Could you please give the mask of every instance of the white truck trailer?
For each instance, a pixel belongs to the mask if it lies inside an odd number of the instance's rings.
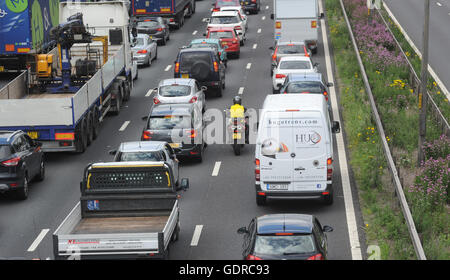
[[[108,112],[119,113],[122,102],[127,101],[130,97],[132,85],[132,70],[133,66],[130,45],[129,14],[126,6],[123,1],[102,1],[98,2],[77,2],[75,6],[70,2],[61,2],[59,8],[60,23],[66,21],[69,17],[82,12],[84,24],[94,37],[107,36],[107,43],[95,41],[91,43],[75,44],[71,47],[70,52],[72,56],[71,63],[74,67],[77,60],[89,59],[96,53],[99,61],[95,70],[76,91],[70,91],[59,93],[53,93],[47,90],[30,90],[36,83],[36,74],[29,70],[25,71],[7,85],[0,89],[0,130],[22,130],[35,139],[43,144],[42,149],[46,152],[68,151],[83,152],[86,148],[98,135],[100,124],[104,119]],[[54,63],[56,76],[61,73],[61,58],[55,55]]]

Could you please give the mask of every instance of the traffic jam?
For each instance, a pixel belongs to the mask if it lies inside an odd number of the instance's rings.
[[[1,212],[12,215],[6,206],[22,208],[29,202],[28,213],[20,212],[17,218],[24,222],[0,234],[0,258],[76,260],[81,259],[187,259],[298,260],[357,259],[359,242],[354,212],[348,212],[348,186],[341,177],[349,176],[340,167],[345,153],[331,67],[322,3],[318,0],[159,0],[87,1],[35,0],[33,6],[11,9],[8,0],[0,8],[9,13],[0,19],[24,13],[33,21],[36,13],[48,13],[51,24],[46,34],[37,35],[29,28],[6,30],[16,35],[0,39],[10,51],[0,58],[2,75],[9,72],[8,80],[0,85],[0,178]],[[29,37],[33,39],[20,48],[12,43]],[[3,229],[13,220],[1,219]],[[26,232],[18,238],[12,230]],[[35,50],[38,55],[23,50]]]

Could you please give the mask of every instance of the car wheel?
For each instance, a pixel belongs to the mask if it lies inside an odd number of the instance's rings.
[[[332,188],[331,188],[328,195],[324,195],[323,200],[323,204],[328,205],[332,205],[333,203],[333,199],[334,201],[333,197],[334,197]]]
[[[17,199],[22,200],[23,200],[27,199],[29,190],[29,188],[27,174],[25,173],[23,185],[23,188],[17,190],[15,194]]]
[[[203,151],[204,147],[202,146],[200,149],[199,155],[196,157],[196,161],[199,163],[201,163],[203,160]]]
[[[222,90],[223,92],[222,86],[220,86],[217,88],[216,95],[218,97],[222,97]]]
[[[146,65],[146,67],[152,66],[151,65],[151,53],[150,53],[147,61],[145,65]]]
[[[167,40],[166,37],[163,37],[162,42],[161,40],[161,45],[166,45]]]
[[[45,178],[45,168],[44,157],[42,157],[40,165],[40,169],[39,173],[36,178],[37,181],[43,181]]]
[[[267,201],[265,196],[261,196],[257,194],[256,195],[256,204],[259,206],[263,206],[267,204]]]

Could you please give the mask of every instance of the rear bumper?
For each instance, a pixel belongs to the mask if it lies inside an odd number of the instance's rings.
[[[250,4],[245,4],[240,7],[242,7],[244,11],[257,11],[257,3],[248,3]]]
[[[4,193],[6,192],[18,190],[18,189],[23,188],[23,178],[19,178],[21,177],[19,176],[12,175],[14,176],[4,178],[0,178],[0,193]],[[11,186],[11,184],[16,184],[16,186]]]
[[[210,88],[217,88],[221,87],[221,81],[202,81],[204,82],[199,82],[200,87],[201,86],[205,86],[209,89]]]
[[[294,191],[296,192],[288,191],[268,191],[262,190],[259,184],[255,184],[255,188],[257,195],[263,196],[267,198],[274,199],[285,200],[283,199],[294,200],[320,200],[324,199],[330,195],[332,195],[332,184],[327,184],[326,190],[316,191],[310,191],[302,192]]]
[[[178,148],[174,149],[175,151],[176,156],[182,156],[187,157],[198,156],[200,153],[202,148],[202,144],[188,144]]]

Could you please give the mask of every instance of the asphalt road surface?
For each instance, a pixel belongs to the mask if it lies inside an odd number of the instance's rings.
[[[258,207],[255,202],[254,175],[254,145],[247,145],[240,156],[235,156],[230,145],[208,145],[202,163],[184,162],[180,168],[180,178],[187,177],[190,181],[190,190],[181,193],[180,205],[181,211],[181,230],[179,240],[170,246],[170,259],[185,260],[228,260],[241,259],[242,237],[235,232],[240,226],[247,226],[252,217],[275,213],[303,213],[316,215],[322,224],[332,226],[335,230],[328,234],[329,259],[352,259],[348,227],[337,154],[335,154],[333,181],[335,189],[335,203],[330,206],[308,201],[274,201],[263,207]],[[201,38],[206,26],[202,20],[210,15],[211,1],[198,1],[196,12],[180,30],[173,31],[167,45],[158,47],[158,58],[149,68],[139,68],[139,77],[135,83],[131,98],[118,115],[109,117],[102,124],[99,136],[83,154],[59,153],[46,154],[46,179],[31,186],[28,200],[18,202],[6,195],[0,196],[0,258],[53,259],[52,234],[80,198],[79,184],[84,168],[88,163],[113,160],[107,152],[123,142],[139,140],[144,124],[140,117],[147,115],[152,104],[152,96],[146,96],[149,89],[156,87],[160,79],[173,78],[173,63],[179,48],[194,38]],[[212,97],[207,98],[207,108],[226,109],[231,105],[232,97],[241,92],[244,106],[248,108],[261,108],[265,96],[272,93],[272,81],[270,75],[270,47],[273,43],[273,23],[270,19],[273,1],[261,0],[261,12],[257,15],[249,15],[249,26],[246,44],[241,49],[241,58],[229,60],[226,75],[226,88],[222,98]],[[318,55],[313,56],[313,60],[320,63],[319,69],[326,76],[323,44],[320,39]],[[126,121],[130,122],[124,131],[118,131]]]

